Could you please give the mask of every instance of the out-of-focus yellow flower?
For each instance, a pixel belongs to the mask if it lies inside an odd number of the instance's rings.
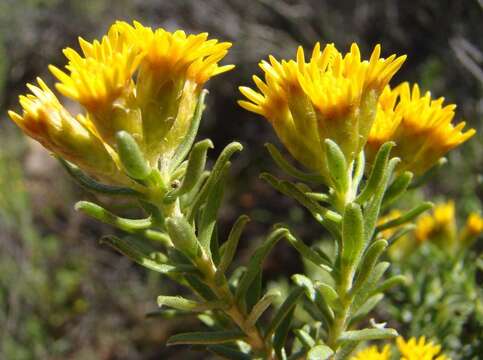
[[[460,245],[463,247],[468,247],[472,245],[476,239],[483,231],[483,218],[479,213],[473,212],[467,218],[465,226],[461,232],[459,236],[460,240]]]
[[[306,62],[303,49],[299,47],[296,60],[278,61],[273,56],[269,56],[269,62],[263,61],[259,64],[264,73],[264,81],[255,75],[253,78],[259,92],[247,87],[240,87],[240,91],[246,96],[249,101],[239,101],[240,106],[263,116],[271,123],[280,139],[292,156],[308,168],[327,176],[324,152],[324,139],[330,139],[339,144],[349,164],[364,146],[375,117],[378,99],[383,89],[405,60],[405,56],[397,57],[393,55],[386,59],[380,58],[380,45],[376,46],[369,60],[362,60],[358,46],[353,44],[349,53],[343,56],[331,43],[321,50],[318,42],[314,47],[310,60]]]
[[[378,108],[374,124],[370,132],[366,147],[367,158],[371,161],[382,144],[388,141],[393,141],[397,144],[393,151],[393,155],[400,157],[402,161],[398,168],[399,171],[409,170],[418,175],[422,174],[430,168],[443,156],[449,151],[467,140],[475,134],[476,130],[472,129],[462,132],[466,122],[461,122],[455,126],[451,123],[455,115],[454,111],[456,106],[452,104],[443,106],[444,98],[432,99],[429,91],[421,96],[419,88],[416,84],[411,89],[409,83],[403,83],[393,89],[386,87],[379,99]]]
[[[351,360],[389,360],[391,356],[391,352],[390,347],[389,345],[386,345],[380,352],[377,346],[371,346],[364,349],[360,351],[354,356],[351,357]]]
[[[448,202],[436,205],[433,210],[432,214],[425,214],[420,217],[416,223],[415,236],[416,240],[420,243],[427,241],[433,242],[445,248],[451,248],[454,244],[456,237],[455,205],[453,201],[448,201]]]
[[[59,81],[56,85],[59,92],[76,101],[85,109],[85,114],[74,117],[70,116],[50,90],[42,83],[42,90],[35,88],[34,95],[21,98],[24,116],[11,113],[11,117],[26,133],[39,141],[50,150],[77,164],[90,173],[115,173],[117,168],[116,133],[122,130],[128,132],[136,141],[151,166],[156,167],[161,163],[161,172],[168,167],[171,158],[189,130],[204,83],[211,77],[231,69],[232,65],[218,67],[218,62],[225,56],[231,44],[209,39],[207,34],[187,35],[182,31],[171,33],[161,29],[153,30],[135,22],[133,26],[123,22],[116,22],[100,41],[89,42],[80,38],[80,53],[69,47],[63,51],[68,60],[65,71],[50,65],[50,70]],[[92,141],[91,151],[85,151],[87,142]],[[108,160],[96,162],[91,160],[103,157]],[[107,170],[108,164],[113,169]]]
[[[441,345],[435,345],[430,342],[427,343],[424,336],[417,339],[413,337],[406,342],[402,337],[398,337],[396,341],[397,342],[397,346],[401,354],[401,360],[451,360],[443,354],[440,354],[441,350]]]
[[[81,167],[86,172],[98,178],[116,183],[125,183],[130,181],[122,173],[105,145],[86,125],[86,119],[81,115],[74,117],[63,107],[55,95],[42,80],[38,78],[38,86],[27,84],[32,94],[22,95],[18,98],[24,113],[20,115],[12,111],[7,112],[11,119],[28,135],[39,142],[50,151]]]

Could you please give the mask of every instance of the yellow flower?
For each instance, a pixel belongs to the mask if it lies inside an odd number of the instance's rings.
[[[419,175],[431,168],[437,161],[449,151],[467,140],[475,134],[474,128],[463,133],[465,122],[461,122],[455,126],[451,123],[455,115],[454,111],[456,106],[452,104],[443,106],[444,98],[432,99],[428,91],[422,96],[418,86],[414,85],[411,91],[409,83],[403,83],[392,90],[388,85],[384,90],[379,100],[375,123],[370,132],[366,147],[366,156],[371,162],[382,143],[389,141],[393,141],[397,144],[393,151],[393,155],[400,157],[402,161],[398,168],[399,171],[409,170]]]
[[[440,354],[441,350],[441,345],[435,345],[431,342],[427,343],[424,336],[418,339],[414,338],[409,339],[409,341],[405,341],[402,337],[398,337],[396,342],[399,350],[401,354],[401,360],[451,360],[443,354]]]
[[[187,35],[184,31],[179,30],[173,33],[160,29],[154,30],[137,22],[132,26],[125,22],[118,22],[112,26],[111,32],[117,32],[124,42],[133,46],[141,52],[142,56],[135,85],[136,95],[135,103],[141,113],[142,121],[144,149],[148,158],[152,163],[157,161],[159,154],[164,158],[169,158],[186,134],[190,126],[197,102],[204,83],[211,77],[233,69],[234,65],[219,66],[218,62],[226,55],[232,43],[212,39],[208,40],[208,34]]]
[[[420,243],[427,241],[431,241],[443,247],[449,248],[453,246],[456,238],[455,236],[456,230],[455,209],[455,205],[453,201],[448,201],[448,202],[436,205],[433,210],[432,214],[425,214],[420,217],[416,223],[415,236],[416,240]]]
[[[386,59],[380,58],[380,45],[376,46],[369,60],[362,61],[358,46],[353,44],[349,53],[343,56],[331,43],[322,50],[317,42],[312,52],[310,60],[306,63],[303,49],[299,47],[296,60],[278,61],[273,56],[269,56],[269,62],[263,61],[259,64],[264,73],[264,81],[255,75],[253,79],[260,92],[247,87],[240,87],[240,91],[247,97],[249,101],[239,101],[240,106],[265,117],[273,126],[279,138],[295,159],[308,168],[327,176],[324,152],[324,141],[329,138],[339,144],[349,164],[363,147],[375,117],[377,100],[383,89],[405,60],[405,56],[396,58],[395,54]]]
[[[460,240],[460,246],[464,247],[468,247],[472,245],[476,239],[483,231],[483,217],[479,214],[473,211],[468,217],[464,228],[461,232],[459,236]]]
[[[379,351],[377,346],[371,346],[364,349],[358,352],[356,355],[351,357],[351,360],[389,360],[391,355],[390,347],[391,346],[387,345],[381,350],[383,351]]]
[[[7,112],[11,119],[28,135],[39,142],[49,150],[69,161],[76,164],[88,173],[100,179],[116,183],[125,183],[130,181],[124,175],[120,173],[119,168],[104,144],[96,135],[92,133],[86,125],[86,119],[81,115],[74,117],[63,107],[55,95],[41,79],[37,78],[39,86],[28,84],[31,94],[21,95],[19,99],[24,114],[20,115],[12,111]]]
[[[48,149],[77,164],[90,173],[113,174],[117,172],[116,133],[122,130],[128,132],[136,141],[151,166],[156,167],[161,164],[162,176],[176,150],[191,126],[197,103],[204,83],[211,77],[229,70],[234,66],[218,66],[218,62],[225,56],[231,44],[209,39],[207,34],[187,35],[182,31],[171,33],[161,29],[153,30],[135,22],[133,26],[123,22],[116,22],[100,41],[89,42],[80,38],[80,52],[68,47],[63,51],[68,61],[64,71],[52,65],[49,69],[59,81],[56,86],[59,92],[79,103],[85,109],[85,113],[74,118],[65,110],[52,92],[41,82],[41,89],[30,87],[35,94],[20,98],[25,116],[11,113],[11,117],[29,135],[40,141]],[[115,176],[113,182],[124,182],[125,176]],[[86,150],[88,142],[92,143],[90,152]],[[105,159],[97,163],[92,159]]]

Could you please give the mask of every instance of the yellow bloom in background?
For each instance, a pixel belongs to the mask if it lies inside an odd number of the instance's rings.
[[[354,356],[351,357],[351,360],[389,360],[391,356],[391,352],[390,347],[389,345],[386,345],[380,352],[377,346],[371,346],[364,349],[360,351]]]
[[[444,98],[432,99],[429,92],[421,95],[419,87],[415,84],[411,90],[410,85],[406,82],[393,89],[387,87],[384,91],[379,100],[375,123],[370,132],[366,148],[366,154],[369,161],[373,159],[379,148],[384,142],[393,141],[397,144],[393,151],[393,155],[400,157],[402,161],[398,168],[401,171],[409,170],[418,175],[422,174],[430,168],[449,151],[467,140],[475,134],[475,130],[471,129],[464,132],[465,122],[461,122],[455,126],[451,123],[454,117],[455,104],[443,105]]]
[[[218,62],[226,55],[231,44],[208,38],[208,34],[188,35],[182,31],[168,32],[163,29],[154,30],[135,22],[133,26],[123,22],[116,22],[102,39],[91,42],[79,38],[80,52],[66,47],[64,54],[68,61],[64,71],[52,65],[49,69],[59,81],[56,85],[58,91],[81,105],[85,112],[75,117],[71,116],[63,107],[51,90],[41,81],[40,88],[29,86],[34,95],[21,96],[20,101],[24,111],[23,116],[11,112],[10,115],[26,134],[37,140],[53,152],[78,165],[87,172],[112,183],[124,183],[127,177],[118,172],[115,135],[119,130],[127,131],[135,139],[151,166],[156,167],[160,164],[162,173],[191,126],[197,103],[205,82],[211,77],[232,69],[233,65],[219,66]]]
[[[312,52],[310,60],[306,62],[303,49],[299,47],[296,60],[278,61],[273,56],[269,56],[269,62],[261,61],[260,66],[264,73],[264,81],[256,76],[252,77],[259,91],[246,87],[240,87],[240,91],[246,96],[249,101],[238,101],[241,107],[263,116],[271,123],[280,139],[291,155],[306,167],[327,177],[327,170],[325,165],[324,146],[325,139],[331,139],[339,145],[350,163],[364,146],[375,116],[378,97],[383,89],[405,60],[405,56],[397,57],[393,55],[386,59],[380,58],[380,45],[376,46],[369,60],[362,60],[358,46],[353,43],[349,53],[342,55],[331,43],[322,50],[317,42]]]
[[[401,354],[401,360],[451,360],[443,354],[440,354],[441,350],[441,345],[435,345],[430,342],[427,343],[424,336],[417,339],[413,337],[407,341],[400,337],[396,339],[397,346]]]
[[[472,245],[478,236],[483,233],[483,218],[479,213],[473,212],[467,218],[465,226],[461,232],[459,237],[460,239],[460,245],[464,247],[468,247]]]
[[[47,149],[82,168],[86,172],[100,179],[116,183],[128,183],[129,179],[121,173],[118,166],[111,156],[106,146],[86,125],[86,119],[81,115],[74,117],[64,108],[55,95],[42,80],[38,78],[38,86],[27,84],[32,94],[20,95],[19,100],[23,110],[22,115],[9,111],[9,116],[26,134],[39,142]]]
[[[434,208],[432,214],[425,214],[421,216],[416,223],[415,236],[416,240],[420,243],[427,241],[430,241],[448,249],[453,247],[455,245],[456,235],[455,205],[453,201],[449,201],[445,203],[437,204]]]

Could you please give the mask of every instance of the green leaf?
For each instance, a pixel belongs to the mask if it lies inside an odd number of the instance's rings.
[[[333,350],[329,347],[325,345],[317,345],[310,350],[307,355],[307,360],[326,360],[330,358],[333,354]]]
[[[208,302],[202,303],[184,298],[180,296],[166,296],[160,295],[157,299],[157,303],[159,307],[166,306],[179,310],[185,311],[198,312],[202,312],[208,310],[217,309],[221,309],[226,305],[219,301]]]
[[[395,168],[401,160],[397,158],[393,158],[388,162],[387,166],[383,171],[383,176],[380,183],[375,190],[375,192],[370,201],[364,209],[365,229],[367,239],[367,243],[371,240],[375,231],[375,227],[380,214],[381,203],[389,181]]]
[[[306,173],[296,168],[287,161],[281,154],[275,146],[270,143],[266,143],[265,145],[271,156],[279,168],[284,171],[288,174],[300,180],[315,183],[324,183],[324,178],[317,174]]]
[[[178,197],[188,192],[193,189],[193,188],[199,180],[204,170],[206,162],[207,150],[213,148],[213,144],[210,139],[206,139],[195,144],[192,149],[189,158],[186,171],[182,183],[178,188],[171,191],[166,194],[164,201],[168,203],[174,201]]]
[[[240,143],[236,142],[232,142],[225,147],[219,156],[208,178],[198,193],[193,199],[193,203],[189,209],[188,218],[190,222],[195,218],[197,213],[199,209],[204,203],[211,191],[213,186],[218,183],[220,178],[225,174],[227,165],[231,157],[234,153],[243,149],[243,147]]]
[[[327,165],[329,170],[329,175],[335,188],[339,193],[344,193],[348,190],[349,184],[349,176],[347,163],[344,154],[337,144],[333,141],[329,139],[325,139],[325,144]]]
[[[259,176],[264,180],[267,181],[272,187],[284,194],[292,198],[308,209],[317,220],[322,221],[326,218],[335,223],[339,223],[341,220],[341,216],[335,212],[328,209],[322,206],[318,203],[313,200],[298,188],[298,187],[287,181],[279,180],[271,174],[267,173],[263,173]]]
[[[339,296],[333,287],[325,283],[318,281],[316,281],[314,285],[317,290],[321,295],[324,299],[327,304],[332,308],[335,308],[339,301]]]
[[[296,238],[290,233],[287,233],[286,238],[289,243],[298,251],[303,258],[313,263],[326,271],[330,273],[332,272],[332,264],[320,255],[315,251]]]
[[[444,165],[448,162],[446,158],[442,157],[443,158],[440,158],[436,164],[422,175],[418,177],[409,185],[408,189],[410,190],[418,188],[422,186],[427,183],[430,179],[436,176]]]
[[[199,225],[199,242],[207,254],[211,254],[211,240],[216,223],[218,212],[222,202],[225,185],[226,176],[228,172],[229,163],[224,166],[222,173],[214,185],[208,195],[201,218]]]
[[[116,133],[116,139],[117,151],[122,164],[127,174],[132,178],[138,180],[145,180],[151,175],[152,170],[139,147],[135,139],[126,131],[120,131]]]
[[[361,254],[363,250],[366,238],[364,228],[364,221],[361,208],[357,203],[350,203],[346,205],[342,222],[342,240],[341,259],[342,273],[351,273],[355,271],[360,260]]]
[[[384,298],[384,294],[380,293],[379,293],[372,296],[355,312],[350,321],[349,326],[351,326],[362,320],[366,318],[369,313],[370,312],[375,308],[380,301]]]
[[[377,154],[369,177],[366,184],[358,196],[356,201],[360,204],[362,204],[368,200],[376,191],[379,188],[384,176],[387,166],[389,160],[390,152],[392,148],[395,144],[394,142],[387,142],[381,146]]]
[[[200,247],[193,228],[184,217],[180,216],[174,216],[166,219],[166,225],[168,233],[175,247],[182,252],[187,256],[192,259],[196,259],[199,255],[199,251]]]
[[[304,289],[307,297],[311,302],[315,301],[316,293],[316,292],[315,288],[311,280],[307,276],[300,274],[295,274],[291,277],[295,284],[300,287]]]
[[[413,178],[413,173],[406,171],[396,177],[396,178],[388,188],[384,196],[383,201],[383,206],[384,208],[388,206],[393,203],[403,195],[406,191]]]
[[[237,350],[231,347],[220,345],[212,345],[214,346],[209,346],[208,345],[207,350],[226,359],[235,360],[252,360],[251,356],[247,354]]]
[[[338,349],[334,359],[337,360],[345,360],[350,359],[349,357],[359,344],[358,342],[347,342],[343,344],[342,344],[339,349]]]
[[[261,271],[263,262],[265,258],[273,247],[282,237],[286,236],[288,232],[287,229],[281,228],[274,230],[269,234],[267,238],[257,249],[251,258],[247,267],[246,271],[241,278],[238,284],[236,294],[236,298],[238,302],[245,298],[246,293],[249,287],[260,271]]]
[[[204,104],[206,96],[209,92],[206,90],[202,90],[198,100],[194,114],[190,124],[190,128],[184,137],[182,142],[177,148],[173,157],[171,161],[170,168],[170,172],[177,168],[186,157],[188,154],[196,137],[199,127],[200,122],[205,105]]]
[[[387,229],[395,227],[402,225],[411,221],[417,217],[424,212],[432,208],[433,208],[434,204],[430,202],[425,202],[418,205],[410,210],[404,214],[393,220],[385,222],[385,223],[380,225],[376,227],[376,234]]]
[[[285,351],[284,347],[286,339],[288,335],[292,322],[295,308],[292,308],[285,317],[276,330],[274,334],[272,345],[278,358],[282,359],[287,356],[285,356]]]
[[[224,331],[202,332],[193,332],[177,334],[169,338],[167,342],[167,346],[188,344],[189,345],[201,345],[222,344],[227,343],[234,342],[238,340],[242,340],[245,338],[245,334],[238,330],[222,330]]]
[[[269,339],[278,328],[287,316],[289,315],[299,299],[305,291],[304,288],[296,287],[291,291],[289,295],[279,308],[269,326],[265,335],[265,339]]]
[[[151,218],[143,219],[128,219],[117,216],[100,206],[94,203],[86,201],[78,201],[75,206],[75,210],[81,211],[89,216],[98,220],[104,223],[111,225],[127,232],[131,232],[132,233],[141,230],[146,229],[152,226]]]
[[[370,275],[373,269],[376,264],[379,257],[386,248],[388,244],[385,240],[381,239],[374,242],[367,250],[360,265],[358,274],[355,281],[353,286],[352,293],[355,294],[360,288],[364,286]]]
[[[249,217],[245,215],[241,215],[237,220],[233,226],[228,237],[228,240],[220,247],[221,257],[220,262],[217,267],[217,272],[216,277],[219,278],[225,273],[232,261],[236,252],[239,240],[246,224],[250,221]]]
[[[114,236],[106,236],[101,239],[101,243],[106,243],[121,253],[137,263],[147,268],[164,274],[171,273],[180,273],[188,271],[193,271],[196,269],[192,266],[180,265],[175,266],[165,263],[161,263],[151,258],[151,254],[146,252],[144,248],[142,248],[137,244],[127,239],[120,239]]]
[[[310,349],[316,345],[315,341],[307,332],[302,329],[297,329],[295,330],[294,331],[295,335],[305,349]]]
[[[92,191],[103,194],[111,195],[128,196],[140,196],[143,195],[139,192],[130,188],[121,187],[117,186],[112,186],[103,184],[96,181],[81,171],[79,167],[59,157],[57,158],[61,164],[66,170],[71,177],[80,185],[86,189]]]
[[[358,308],[364,304],[368,297],[372,295],[372,290],[373,291],[380,280],[391,264],[388,262],[381,262],[375,266],[371,272],[366,282],[366,285],[361,288],[357,293],[354,299],[352,308],[356,312]]]
[[[247,327],[251,327],[254,326],[259,318],[277,298],[281,296],[281,293],[277,290],[271,289],[254,305],[252,309],[247,318],[246,323]]]
[[[383,282],[372,291],[372,293],[379,293],[379,292],[383,293],[395,286],[401,285],[405,284],[407,280],[405,276],[403,275],[396,275],[391,277]]]
[[[362,151],[360,151],[355,163],[355,167],[352,178],[352,193],[357,195],[357,191],[364,174],[365,166],[365,153],[363,149]]]
[[[357,342],[373,340],[391,339],[397,337],[398,335],[397,331],[393,329],[379,329],[375,328],[373,329],[366,329],[360,330],[346,331],[342,333],[338,340],[340,342]]]
[[[189,285],[191,289],[195,292],[202,298],[207,301],[213,301],[217,299],[217,297],[213,292],[208,285],[207,285],[200,279],[200,275],[196,274],[186,274],[185,273],[184,278]]]

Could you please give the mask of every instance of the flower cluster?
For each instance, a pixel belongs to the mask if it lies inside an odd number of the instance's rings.
[[[225,56],[231,44],[208,38],[208,33],[189,35],[182,31],[170,32],[163,29],[154,30],[135,21],[133,25],[123,22],[116,22],[102,39],[91,42],[79,38],[80,52],[70,48],[63,50],[68,61],[64,71],[52,65],[48,68],[58,80],[56,87],[61,94],[79,103],[86,112],[73,117],[43,81],[38,78],[39,86],[28,85],[32,94],[20,97],[23,115],[10,111],[9,115],[26,133],[43,144],[47,149],[73,163],[92,176],[111,184],[129,184],[131,180],[123,173],[118,157],[115,135],[120,131],[126,131],[133,137],[151,166],[163,165],[169,160],[189,129],[203,85],[211,77],[229,70],[234,66],[219,66],[218,62]]]
[[[393,55],[385,59],[380,57],[381,50],[379,45],[375,47],[369,60],[362,60],[358,46],[353,44],[348,54],[342,55],[331,43],[322,50],[317,43],[307,63],[302,48],[298,49],[296,60],[279,61],[270,55],[269,62],[261,61],[260,66],[265,75],[265,82],[255,75],[253,79],[259,91],[246,87],[239,88],[249,101],[242,100],[238,103],[247,110],[262,115],[271,123],[280,139],[292,156],[309,169],[326,176],[327,170],[323,143],[325,139],[330,139],[340,145],[349,164],[363,148],[370,163],[384,142],[393,141],[396,145],[394,154],[403,160],[397,169],[401,172],[407,170],[419,175],[425,172],[450,150],[464,142],[476,133],[473,128],[463,133],[464,121],[453,127],[451,122],[454,116],[455,105],[443,105],[444,98],[432,100],[429,91],[422,96],[416,84],[411,91],[408,82],[391,89],[389,82],[402,65],[406,57]]]
[[[441,345],[436,345],[430,342],[426,342],[426,338],[423,336],[418,339],[412,338],[407,341],[400,337],[398,337],[396,341],[399,352],[401,356],[400,360],[450,360],[446,355],[440,354],[441,350]],[[391,359],[391,350],[389,345],[386,345],[381,351],[376,346],[372,346],[359,351],[356,355],[351,358],[351,360],[387,360]]]

